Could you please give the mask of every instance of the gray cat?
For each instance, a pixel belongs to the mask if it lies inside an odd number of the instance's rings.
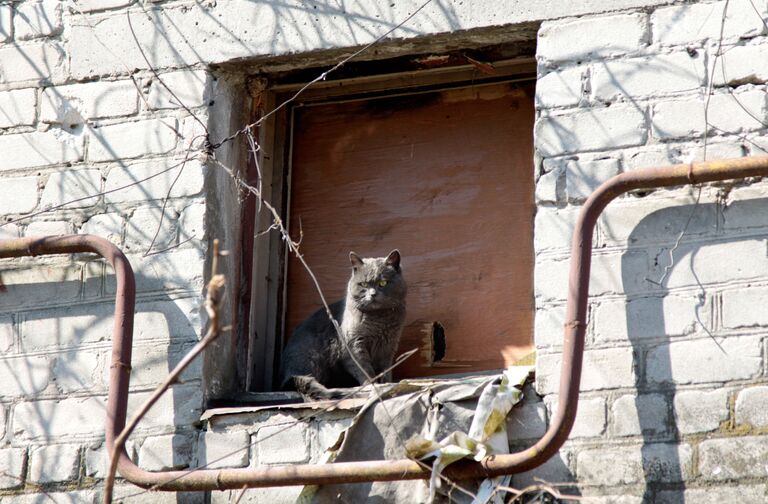
[[[352,270],[345,299],[330,305],[332,316],[339,323],[342,340],[323,309],[315,312],[295,329],[283,352],[279,382],[283,390],[295,389],[308,399],[329,399],[343,396],[344,392],[328,388],[350,387],[364,384],[381,373],[378,381],[391,381],[391,371],[385,371],[392,365],[405,318],[405,301],[407,289],[400,265],[401,256],[398,250],[394,250],[385,258],[362,258],[350,251]]]

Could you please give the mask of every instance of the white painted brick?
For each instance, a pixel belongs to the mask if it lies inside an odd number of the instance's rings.
[[[195,203],[188,206],[183,209],[179,221],[179,241],[182,242],[190,239],[201,240],[205,238],[206,226],[205,220],[206,214],[206,206],[204,202],[202,203]]]
[[[645,251],[627,251],[622,254],[593,254],[590,281],[590,296],[612,293],[634,293],[640,290],[647,290],[647,283],[645,279],[649,275],[648,260]],[[535,272],[534,290],[538,301],[553,300],[565,300],[567,293],[569,265],[568,260],[544,260],[536,263]]]
[[[205,465],[210,468],[245,467],[249,464],[250,442],[250,435],[245,431],[233,431],[235,432],[219,433],[208,432],[201,436],[198,448],[198,464]]]
[[[691,57],[686,51],[665,55],[600,62],[593,64],[591,78],[593,98],[608,102],[618,99],[632,101],[644,96],[675,93],[699,89],[706,81],[703,56]]]
[[[768,270],[768,258],[766,254],[766,245],[764,240],[749,239],[730,242],[698,245],[682,245],[674,252],[675,264],[670,271],[666,281],[667,287],[672,288],[676,287],[705,285],[717,283],[758,278],[763,278]],[[665,258],[659,271],[654,274],[653,278],[659,278],[661,274],[661,268],[669,262]],[[749,257],[749,261],[738,261],[733,258],[743,258]],[[664,257],[668,258],[668,251],[659,251]]]
[[[659,346],[648,351],[646,366],[646,379],[653,384],[667,383],[682,384],[723,382],[755,378],[760,374],[762,361],[760,337],[754,336],[720,338],[717,343],[710,338],[706,338],[690,341],[677,341]]]
[[[699,467],[701,475],[704,480],[715,481],[748,477],[764,478],[768,477],[768,465],[764,464],[768,457],[768,436],[751,436],[747,437],[733,437],[720,439],[703,440],[699,446]]]
[[[715,486],[708,486],[700,488],[686,488],[684,491],[680,490],[667,490],[656,493],[656,502],[659,504],[676,504],[682,502],[689,504],[718,504],[727,503],[752,504],[764,504],[766,497],[766,487],[764,484],[758,485],[751,485],[741,482],[733,486],[727,486],[719,484]]]
[[[683,149],[682,155],[686,162],[709,161],[719,159],[739,158],[744,156],[744,146],[740,144],[728,143],[723,142],[715,143],[708,142],[706,149],[706,160],[705,157],[705,151],[703,145],[697,145],[691,148]]]
[[[96,498],[97,494],[92,490],[55,491],[51,490],[43,492],[41,488],[40,493],[32,493],[13,496],[13,504],[40,504],[46,502],[54,502],[58,504],[80,504],[97,502]]]
[[[582,201],[589,197],[603,182],[616,175],[620,172],[620,164],[618,159],[599,159],[588,161],[574,160],[567,162],[566,175],[566,190],[569,201]]]
[[[58,400],[48,400],[33,402],[25,402],[15,405],[13,413],[12,427],[15,439],[26,440],[50,441],[68,437],[96,437],[103,436],[106,411],[106,397],[86,397],[84,398],[70,398]]]
[[[532,403],[524,402],[511,410],[507,417],[507,429],[508,435],[510,440],[533,439],[537,440],[543,436],[547,429],[546,408],[542,402]]]
[[[101,443],[102,444],[88,446],[85,451],[84,457],[85,459],[85,475],[89,477],[101,479],[106,477],[108,465],[108,456],[106,450],[105,443]]]
[[[211,499],[210,504],[261,504],[266,502],[281,503],[293,503],[300,499],[300,495],[305,487],[301,486],[286,486],[284,487],[250,488],[241,496],[241,490],[234,490],[219,492],[211,492]],[[176,504],[170,502],[167,504]]]
[[[39,310],[25,316],[21,328],[21,346],[25,352],[36,351],[58,347],[71,347],[94,342],[108,340],[111,336],[113,325],[113,307],[107,303],[102,305],[78,306],[67,307],[48,310]]]
[[[258,454],[258,464],[274,464],[297,463],[309,461],[309,444],[307,438],[307,428],[306,423],[300,423],[266,426],[259,429],[256,435],[256,447]]]
[[[19,45],[13,44],[0,48],[0,84],[18,83],[27,81],[34,82],[46,81],[50,79],[57,80],[65,74],[65,67],[66,61],[64,53],[60,46],[48,42],[44,43]]]
[[[134,158],[150,154],[164,154],[173,150],[176,146],[177,136],[176,130],[177,126],[176,119],[152,119],[104,126],[90,130],[91,137],[89,151],[89,159],[95,162]]]
[[[18,126],[28,126],[33,125],[35,120],[36,89],[20,89],[0,92],[0,128],[6,128]]]
[[[4,42],[9,41],[12,37],[12,24],[13,6],[10,4],[0,5],[0,42]]]
[[[193,439],[188,435],[175,434],[150,437],[143,442],[139,451],[139,464],[141,468],[150,471],[164,471],[176,469],[182,469],[190,466],[192,451]],[[226,443],[222,443],[224,449],[230,446]]]
[[[175,242],[176,230],[176,225],[179,217],[172,207],[166,206],[165,210],[161,213],[161,207],[144,207],[136,209],[127,222],[125,237],[125,252],[139,252],[144,253],[152,243],[152,251],[157,251],[165,249]]]
[[[761,63],[768,60],[768,45],[749,45],[728,48],[723,57],[718,58],[714,70],[714,84],[718,86],[729,85],[733,87],[746,83],[763,84],[768,80],[768,69]],[[712,73],[713,62],[709,62],[709,66]],[[722,70],[725,63],[725,72]]]
[[[87,390],[93,387],[95,382],[95,378],[99,364],[97,354],[83,349],[77,351],[58,354],[53,367],[54,381],[58,389],[64,393]]]
[[[50,236],[71,234],[72,230],[71,223],[66,221],[36,221],[29,224],[26,228],[24,235],[28,237],[31,236]]]
[[[63,2],[60,0],[40,0],[32,2],[26,2],[19,5],[16,12],[14,32],[17,40],[24,40],[42,37],[46,37],[60,34],[63,28],[62,19],[62,12]]]
[[[322,454],[337,443],[340,433],[351,425],[353,421],[353,417],[336,420],[331,420],[321,419],[316,422],[317,438],[318,451]]]
[[[707,119],[712,126],[710,132],[717,128],[720,133],[736,133],[761,129],[766,119],[766,94],[763,90],[729,94],[717,94],[712,96],[710,100]],[[699,99],[660,102],[653,106],[652,128],[654,136],[661,139],[669,139],[702,136],[705,130],[705,100]]]
[[[644,111],[636,108],[616,105],[608,108],[593,109],[587,112],[545,116],[536,121],[534,131],[535,145],[540,154],[547,157],[582,151],[612,149],[643,144],[647,136],[647,126]]]
[[[537,348],[541,348],[558,346],[563,345],[565,312],[565,306],[559,305],[557,306],[548,306],[537,309],[535,317],[535,342]]]
[[[189,298],[163,302],[139,304],[135,318],[134,340],[164,340],[171,339],[189,341],[196,341],[199,337],[201,329],[200,310],[201,312],[202,299],[196,298]]]
[[[6,434],[6,424],[7,416],[6,409],[4,406],[0,406],[0,439],[4,439]]]
[[[156,403],[153,407],[143,418],[137,428],[137,432],[167,432],[172,429],[174,425],[181,426],[187,426],[200,420],[202,401],[202,391],[198,384],[193,386],[172,386]],[[128,411],[137,411],[143,402],[147,400],[151,392],[133,392],[129,395],[128,404]]]
[[[117,245],[121,244],[122,238],[123,218],[119,213],[114,212],[110,213],[94,215],[83,224],[80,230],[80,234],[92,234],[104,238]]]
[[[582,391],[609,389],[625,387],[633,387],[635,383],[634,362],[632,348],[613,348],[611,349],[589,350],[584,352],[583,368],[580,387]],[[561,354],[545,354],[537,356],[536,369],[537,392],[543,395],[557,392],[559,386],[561,365]]]
[[[639,483],[643,481],[658,481],[671,482],[689,479],[692,474],[692,451],[689,445],[655,444],[647,444],[643,446],[629,446],[580,450],[577,455],[577,464],[579,483],[586,484],[607,485],[607,486]]]
[[[0,163],[0,171],[24,168],[32,168],[50,165],[76,162],[82,159],[83,153],[83,136],[72,135],[59,130],[57,131],[26,133],[14,135],[0,135],[0,152],[3,152],[3,159]]]
[[[536,184],[535,197],[537,203],[555,203],[564,200],[564,185],[565,179],[564,174],[565,172],[563,166],[558,166],[540,176]],[[545,167],[547,163],[545,160]]]
[[[566,61],[611,56],[638,51],[648,44],[648,17],[642,13],[633,13],[608,16],[584,18],[568,22],[545,22],[539,30],[537,44],[537,58],[542,61]]]
[[[698,320],[707,323],[710,319],[710,306],[696,296],[686,296],[668,295],[662,298],[650,297],[633,299],[629,301],[621,300],[604,300],[593,308],[593,318],[595,338],[600,342],[624,342],[635,341],[647,338],[656,338],[689,334],[702,330]]]
[[[0,239],[9,239],[16,238],[20,236],[20,229],[18,225],[11,223],[7,223],[0,226]]]
[[[623,164],[626,171],[649,167],[670,165],[678,162],[677,154],[675,150],[668,145],[665,145],[661,148],[656,147],[648,148],[644,148],[633,150],[625,150],[623,153]]]
[[[616,399],[611,407],[612,434],[616,436],[657,435],[666,433],[669,420],[667,403],[665,396],[658,394],[652,394],[636,395],[623,395]]]
[[[133,82],[129,81],[107,81],[49,87],[42,93],[40,120],[45,123],[56,124],[70,124],[79,125],[85,120],[106,117],[117,117],[135,114],[138,110],[138,92]]]
[[[580,398],[579,401],[575,421],[568,438],[578,438],[599,437],[603,435],[607,427],[606,402],[604,398],[600,397],[594,398]],[[554,395],[546,396],[546,400],[550,418],[553,418],[559,404],[559,399]]]
[[[592,496],[585,492],[585,500],[590,504],[643,504],[643,500],[642,496],[622,495],[610,495]]]
[[[210,78],[206,71],[194,70],[187,70],[162,74],[160,78],[165,86],[153,77],[147,100],[152,109],[180,108],[182,104],[188,108],[200,107],[207,104],[211,97]],[[167,89],[173,90],[173,96]]]
[[[26,450],[21,448],[5,448],[0,450],[0,488],[10,488],[23,486],[24,481],[24,465],[26,457]]]
[[[73,267],[57,266],[52,266],[12,269],[4,269],[2,275],[7,292],[0,296],[0,311],[13,307],[28,309],[34,308],[38,309],[53,302],[58,303],[79,299],[80,289],[81,268],[77,266]]]
[[[768,203],[764,196],[768,190],[768,186],[763,183],[759,183],[747,187],[735,188],[729,193],[727,202],[722,210],[723,220],[723,230],[739,232],[746,228],[753,228],[768,227],[768,220],[764,217],[768,212]]]
[[[83,170],[70,170],[54,173],[49,176],[42,193],[41,204],[43,208],[60,205],[66,203],[68,208],[81,208],[95,205],[99,200],[101,196],[94,196],[101,192],[101,174],[99,170],[91,169]]]
[[[87,13],[132,5],[137,0],[78,0],[76,5],[75,12],[80,13]]]
[[[541,481],[546,481],[556,486],[574,481],[574,476],[572,471],[569,466],[569,460],[571,456],[569,451],[562,449],[543,464],[531,470],[522,473],[514,474],[512,482],[513,487],[521,489],[533,485],[541,484]]]
[[[536,262],[534,272],[534,291],[537,302],[552,300],[565,300],[567,295],[568,270],[569,264],[567,260],[554,261],[550,260]]]
[[[757,428],[768,427],[768,408],[765,407],[768,402],[768,386],[755,386],[746,388],[739,393],[736,400],[735,409],[736,424],[747,424]]]
[[[101,297],[102,292],[102,288],[104,273],[104,266],[106,261],[97,259],[86,262],[83,266],[83,285],[82,294],[84,299]]]
[[[558,209],[544,208],[538,208],[535,218],[534,227],[534,247],[537,252],[549,249],[569,249],[571,245],[572,234],[578,217],[580,212],[579,208]]]
[[[30,468],[29,477],[32,482],[37,483],[62,482],[77,478],[79,466],[79,453],[80,449],[79,445],[50,445],[35,448],[31,450],[30,457]]]
[[[2,184],[0,184],[0,214],[4,215],[30,212],[37,207],[38,199],[38,181],[36,176],[24,177],[4,178]]]
[[[728,419],[729,411],[728,389],[677,391],[674,398],[674,424],[680,433],[687,434],[710,432],[718,429],[721,423]]]
[[[722,1],[711,3],[706,3],[660,8],[654,11],[651,18],[653,37],[653,42],[668,45],[685,44],[705,39],[717,40],[720,35],[724,5],[729,2]],[[764,32],[764,27],[760,16],[756,14],[748,2],[732,2],[728,7],[725,24],[724,38],[743,37],[753,36]],[[765,4],[755,3],[762,12],[761,17],[766,18]]]
[[[109,171],[105,185],[105,190],[114,190],[120,188],[124,188],[106,195],[106,202],[111,203],[117,203],[163,199],[169,194],[169,190],[181,166],[182,160],[157,160],[148,162],[142,162],[123,167],[114,167]],[[196,195],[203,190],[204,180],[204,166],[196,160],[190,160],[184,166],[183,174],[173,186],[170,197],[176,198]],[[153,175],[157,175],[148,180],[143,180]]]
[[[19,397],[34,397],[47,387],[51,379],[50,358],[43,356],[20,356],[0,360],[0,396],[8,398]]]
[[[203,287],[204,259],[203,251],[196,249],[175,249],[161,254],[153,254],[146,257],[139,255],[128,256],[136,274],[136,283],[138,291],[162,290],[180,288],[199,292]],[[110,274],[107,278],[107,290],[110,294],[115,292],[114,276]]]
[[[758,308],[765,306],[768,301],[768,289],[755,287],[743,287],[738,290],[727,290],[722,293],[722,325],[726,328],[737,328],[768,325],[768,312]]]
[[[14,321],[12,317],[3,315],[4,316],[0,316],[0,353],[7,353],[14,344],[15,337],[14,332]]]
[[[580,66],[563,70],[552,71],[537,79],[535,94],[535,103],[537,108],[549,108],[575,106],[582,100],[582,80],[586,72],[586,68]]]
[[[131,388],[145,388],[149,386],[156,386],[163,382],[174,368],[188,352],[191,348],[175,345],[168,347],[167,343],[162,346],[148,346],[135,344],[131,365]],[[181,375],[176,383],[183,383],[193,380],[199,380],[202,375],[202,359],[197,358],[193,361]],[[102,371],[102,382],[104,387],[108,387],[110,370],[106,366]]]

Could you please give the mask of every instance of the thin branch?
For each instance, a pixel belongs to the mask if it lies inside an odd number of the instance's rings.
[[[219,252],[218,240],[213,241],[213,257],[211,273],[211,279],[208,284],[208,289],[205,303],[205,307],[209,317],[209,328],[202,340],[196,344],[194,348],[186,354],[164,381],[142,405],[115,440],[110,459],[110,465],[105,483],[103,503],[111,504],[118,460],[123,449],[125,442],[140,421],[156,402],[167,390],[172,384],[176,383],[180,375],[188,365],[214,341],[225,328],[220,328],[219,309],[225,293],[224,288],[226,284],[225,277],[217,272]]]
[[[207,127],[198,116],[191,111],[191,110],[161,78],[157,71],[149,60],[136,34],[131,20],[130,9],[126,10],[126,16],[130,32],[137,48],[148,67],[158,81],[169,93],[176,101],[203,129],[206,133],[206,138],[208,137],[209,131]]]
[[[178,172],[169,187],[162,203],[159,222],[154,235],[147,249],[143,255],[143,257],[147,257],[150,253],[161,231],[164,219],[166,207],[172,191],[175,185],[180,178],[189,159],[192,149],[192,145],[196,139],[201,138],[200,136],[194,138],[190,141],[190,145],[186,152],[184,160],[183,160]]]

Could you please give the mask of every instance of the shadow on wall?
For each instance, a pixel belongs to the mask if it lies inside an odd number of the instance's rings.
[[[86,446],[85,476],[103,478],[105,452],[103,440],[111,355],[111,344],[114,304],[108,275],[99,287],[80,280],[81,262],[74,261],[68,265],[39,266],[24,270],[3,270],[3,277],[7,290],[0,293],[0,337],[3,353],[0,363],[0,396],[14,401],[12,427],[6,434],[6,441],[15,446],[39,446],[62,442]],[[192,347],[198,339],[203,323],[199,298],[181,292],[172,297],[163,292],[143,292],[136,306],[131,379],[128,409],[129,417]],[[198,358],[138,425],[129,454],[148,470],[179,469],[194,466],[196,459],[197,429],[203,401],[201,384],[202,361]],[[157,280],[137,273],[137,285],[146,285]],[[127,490],[141,490],[134,487],[123,487]],[[96,260],[89,265],[104,263]]]
[[[643,502],[685,502],[686,483],[694,477],[692,447],[684,442],[684,435],[717,430],[724,419],[715,411],[692,420],[691,402],[685,399],[685,390],[677,390],[680,386],[709,383],[709,390],[722,389],[721,384],[734,379],[749,379],[760,373],[760,341],[756,338],[730,336],[722,333],[722,316],[716,313],[722,283],[764,279],[768,266],[765,250],[766,230],[764,216],[768,214],[768,199],[733,202],[725,209],[714,203],[673,207],[656,211],[642,219],[634,228],[628,239],[633,248],[624,253],[622,261],[622,278],[627,297],[624,309],[625,324],[605,325],[601,335],[601,320],[595,319],[597,337],[619,345],[626,336],[632,347],[637,395],[617,398],[612,409],[612,435],[617,436],[642,436],[642,445],[639,460],[633,470],[642,474]],[[630,256],[638,252],[637,245],[647,252],[649,264],[645,281],[638,283],[637,260]],[[670,262],[670,251],[691,212],[695,212],[683,239]],[[724,392],[722,402],[728,401]]]

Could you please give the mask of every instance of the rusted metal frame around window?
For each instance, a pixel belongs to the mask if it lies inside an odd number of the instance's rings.
[[[768,157],[754,157],[644,169],[621,174],[601,185],[589,198],[582,209],[573,237],[558,407],[545,435],[531,447],[516,453],[489,457],[480,462],[460,461],[446,468],[444,475],[457,480],[523,472],[542,464],[558,451],[570,432],[576,414],[583,355],[593,231],[597,219],[609,202],[628,191],[768,175]],[[411,460],[386,460],[317,465],[310,464],[252,468],[157,472],[145,471],[134,464],[123,450],[118,467],[120,474],[134,484],[166,491],[215,490],[255,487],[362,482],[429,478],[430,470]],[[0,258],[62,253],[93,252],[102,255],[113,265],[117,279],[117,290],[111,371],[106,426],[107,449],[111,452],[114,440],[125,425],[128,392],[135,288],[132,270],[122,252],[104,239],[84,235],[34,239],[0,240]]]

